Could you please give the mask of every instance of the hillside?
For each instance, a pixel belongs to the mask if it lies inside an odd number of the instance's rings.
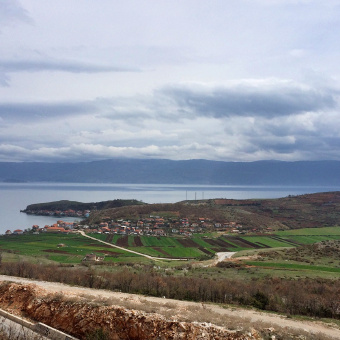
[[[70,163],[52,163],[26,162],[20,163],[0,162],[0,181],[13,183],[32,182],[66,182],[89,183],[130,183],[153,184],[194,184],[239,185],[286,185],[329,186],[340,185],[340,161],[301,161],[293,162],[271,161],[243,162],[231,162],[200,160],[190,160],[176,161],[161,159],[125,159],[121,158],[101,161]]]
[[[39,203],[28,205],[22,212],[30,214],[38,214],[42,211],[55,211],[59,210],[63,211],[68,210],[100,210],[119,207],[144,204],[146,204],[142,202],[137,200],[130,200],[114,199],[116,200],[102,201],[98,202],[84,203],[75,201],[63,200],[43,203]]]
[[[227,221],[233,221],[241,225],[246,229],[258,228],[287,229],[321,227],[338,225],[340,218],[340,192],[327,192],[325,193],[320,193],[286,197],[277,199],[239,200],[221,199],[209,200],[187,201],[180,202],[173,204],[154,204],[105,209],[91,213],[90,218],[85,222],[89,224],[99,223],[104,219],[111,219],[126,218],[135,219],[152,214],[159,215],[170,213],[174,214],[180,218],[197,219],[201,217],[208,218],[218,223],[223,223]]]

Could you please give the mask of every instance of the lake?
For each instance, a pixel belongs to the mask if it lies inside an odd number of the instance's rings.
[[[309,193],[332,191],[340,191],[340,187],[272,186],[228,186],[206,185],[160,185],[156,184],[152,185],[136,184],[99,184],[77,183],[0,183],[0,234],[2,234],[8,229],[12,230],[29,228],[35,224],[42,226],[55,223],[58,218],[52,217],[28,215],[19,212],[30,204],[48,202],[60,200],[73,200],[83,202],[94,202],[118,199],[135,199],[143,201],[147,203],[172,203],[187,200],[218,198],[244,199],[259,198],[276,198]],[[62,218],[66,221],[72,221],[77,220],[74,218]]]

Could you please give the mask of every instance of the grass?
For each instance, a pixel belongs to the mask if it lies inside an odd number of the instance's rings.
[[[276,234],[280,236],[301,235],[309,236],[316,235],[325,235],[323,236],[335,235],[340,236],[340,226],[336,226],[334,227],[313,228],[309,228],[297,229],[293,230],[279,231],[274,234]]]
[[[291,263],[269,262],[249,261],[245,261],[246,264],[251,266],[262,267],[286,269],[292,270],[296,270],[301,271],[299,270],[322,271],[338,273],[340,274],[340,268],[335,268],[323,266],[306,265],[295,263]]]
[[[179,242],[175,241],[177,240],[169,237],[144,236],[140,236],[141,240],[144,246],[149,247],[163,247],[174,246],[179,247],[181,246]]]
[[[288,243],[283,239],[277,240],[279,239],[273,239],[272,237],[266,236],[251,236],[247,237],[241,237],[244,239],[249,241],[253,243],[259,244],[263,244],[271,248],[283,247],[292,246],[292,245]]]
[[[94,240],[87,239],[81,236],[72,234],[65,235],[53,234],[40,234],[38,235],[13,235],[0,237],[0,250],[11,252],[18,255],[23,255],[31,257],[39,257],[62,263],[80,263],[81,261],[87,253],[93,253],[102,254],[113,252],[117,254],[117,256],[122,257],[127,256],[125,251],[117,249],[109,249],[99,243],[97,245]],[[57,247],[60,243],[65,244],[65,247]],[[132,254],[128,254],[129,258]]]
[[[138,246],[137,236],[131,235],[127,238],[127,248],[154,257],[199,259],[205,257],[209,254],[213,255],[217,251],[229,251],[240,252],[239,255],[253,253],[266,252],[271,249],[292,248],[297,245],[311,245],[317,242],[328,240],[340,240],[340,227],[315,228],[281,231],[268,235],[223,235],[219,233],[194,234],[190,239],[186,239],[181,236],[168,237],[144,236],[138,236],[143,246]],[[45,234],[31,235],[0,236],[0,251],[9,252],[13,255],[8,261],[14,261],[26,255],[30,260],[37,259],[62,263],[75,264],[80,263],[86,254],[94,252],[98,255],[105,255],[105,262],[122,262],[143,263],[143,257],[126,252],[116,248],[111,248],[93,240],[85,238],[76,234]],[[285,275],[295,275],[298,269],[304,270],[304,274],[309,273],[314,272],[338,274],[338,262],[329,260],[325,256],[319,260],[310,255],[302,261],[286,261],[283,255],[281,259],[264,258],[276,271],[291,271],[291,273],[286,272]],[[125,236],[119,235],[91,234],[92,237],[105,241],[110,237],[112,244],[117,244],[118,240]],[[261,262],[251,263],[260,271],[248,271],[250,275],[261,275],[270,269]],[[227,242],[224,246],[213,243],[220,240]],[[251,249],[252,244],[263,249]],[[179,240],[187,240],[186,247]],[[234,270],[234,275],[239,276],[239,271]],[[58,247],[62,242],[66,247]],[[305,264],[310,261],[310,265]]]
[[[325,241],[331,239],[339,239],[340,241],[340,236],[334,235],[327,236],[325,235],[293,235],[289,238],[300,243],[301,244],[312,244],[318,242]]]

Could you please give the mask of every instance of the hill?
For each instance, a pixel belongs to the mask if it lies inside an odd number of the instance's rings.
[[[25,209],[21,211],[30,214],[39,214],[39,212],[44,210],[47,211],[55,211],[59,210],[63,211],[68,210],[100,210],[119,207],[134,205],[146,204],[137,200],[130,200],[114,199],[116,200],[102,201],[98,202],[84,203],[75,201],[63,200],[43,203],[39,203],[28,205]]]
[[[279,229],[291,229],[333,226],[338,225],[340,218],[340,192],[328,192],[324,193],[309,194],[275,199],[230,200],[226,199],[203,200],[191,201],[185,201],[172,204],[154,204],[105,209],[91,213],[90,217],[86,222],[90,224],[101,222],[104,217],[107,219],[130,218],[138,218],[152,214],[156,215],[170,213],[174,213],[179,218],[187,218],[190,220],[196,220],[200,217],[206,217],[217,223],[221,223],[233,221],[243,226],[243,230],[252,229],[262,229],[266,228]]]
[[[200,160],[192,160],[176,161],[160,159],[113,159],[109,160],[77,163],[50,163],[28,162],[20,163],[0,162],[0,181],[13,183],[32,182],[68,182],[91,183],[133,183],[156,184],[205,184],[228,185],[303,185],[314,186],[321,185],[325,186],[340,185],[340,161],[304,161],[292,162],[270,161],[244,162],[231,162]]]

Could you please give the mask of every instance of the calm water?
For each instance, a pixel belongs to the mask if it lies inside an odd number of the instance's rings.
[[[117,199],[135,199],[143,201],[147,203],[172,203],[184,200],[219,198],[245,199],[252,198],[276,198],[300,194],[340,190],[340,187],[300,187],[294,186],[290,187],[270,186],[222,186],[200,185],[153,185],[131,184],[106,184],[48,183],[26,183],[22,184],[0,183],[0,234],[2,234],[8,229],[12,230],[17,229],[25,229],[35,224],[42,226],[54,223],[58,219],[51,217],[27,215],[19,212],[30,204],[54,201],[59,200],[73,200],[83,202],[94,202]],[[71,221],[76,219],[68,218],[67,221]]]

